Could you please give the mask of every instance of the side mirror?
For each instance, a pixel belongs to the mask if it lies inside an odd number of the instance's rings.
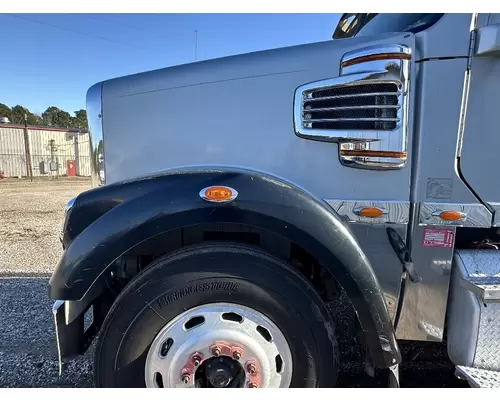
[[[476,30],[476,41],[475,56],[500,56],[500,24],[492,24],[492,25],[481,27]]]
[[[334,31],[332,38],[335,39],[339,39],[348,37],[352,36],[355,32],[355,28],[358,24],[359,19],[358,14],[352,13],[343,13]]]

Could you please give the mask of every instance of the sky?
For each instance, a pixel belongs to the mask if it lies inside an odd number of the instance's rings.
[[[55,106],[70,112],[84,108],[87,89],[96,82],[111,78],[190,62],[209,59],[280,47],[330,40],[340,14],[0,14],[0,35],[3,39],[0,61],[0,102],[12,107],[18,104],[28,108],[31,112],[41,113],[49,106]],[[198,31],[197,50],[195,44],[196,30]]]

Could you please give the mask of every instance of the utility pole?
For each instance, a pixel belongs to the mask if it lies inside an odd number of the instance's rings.
[[[198,39],[198,30],[195,30],[195,41],[194,58],[196,62],[197,59],[197,55]]]
[[[74,144],[75,164],[75,175],[78,176],[79,176],[80,170],[79,172],[80,167],[79,158],[79,145],[78,141],[79,137],[79,132],[76,132],[74,136]]]
[[[24,133],[25,153],[26,163],[27,177],[29,177],[31,182],[33,180],[32,171],[31,160],[30,151],[29,138],[27,120],[27,114],[25,114],[24,117]]]

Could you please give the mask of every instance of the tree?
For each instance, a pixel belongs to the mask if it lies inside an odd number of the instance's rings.
[[[7,117],[10,121],[11,119],[11,108],[4,104],[0,103],[0,117]]]
[[[77,128],[84,129],[88,129],[87,115],[86,110],[82,109],[81,109],[74,112],[75,116],[75,117],[72,118],[72,127]]]
[[[50,106],[42,113],[42,117],[44,125],[52,127],[56,127],[65,128],[70,127],[72,121],[72,117],[69,113],[58,108],[54,106]]]
[[[41,121],[43,121],[37,115],[32,113],[28,113],[27,116],[27,124],[30,126],[37,126],[41,125]]]
[[[29,111],[28,109],[20,105],[17,105],[11,108],[11,117],[10,119],[12,124],[25,125],[25,115],[27,118],[27,125],[35,125],[39,122],[37,116]]]
[[[25,114],[27,118],[27,124],[30,126],[44,126],[62,128],[71,128],[88,129],[87,114],[85,109],[81,109],[74,112],[75,116],[73,116],[69,113],[54,106],[48,107],[41,115],[30,112],[30,110],[20,105],[17,105],[11,108],[5,104],[0,103],[0,117],[7,117],[12,124],[21,125],[25,125]]]
[[[42,118],[41,114],[32,114],[32,118],[28,117],[28,121],[32,120],[33,122],[33,124],[31,125],[38,126],[44,126],[43,122],[43,118]]]
[[[29,111],[29,110],[19,105],[17,105],[11,108],[11,117],[10,119],[12,124],[23,125],[24,125],[25,121],[25,116]]]

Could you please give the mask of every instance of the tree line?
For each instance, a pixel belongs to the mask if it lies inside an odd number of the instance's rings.
[[[0,103],[0,117],[7,117],[11,124],[20,125],[25,125],[25,115],[27,119],[27,125],[32,126],[64,128],[73,128],[88,129],[87,117],[86,110],[82,109],[75,111],[73,115],[54,106],[48,107],[43,113],[39,114],[32,113],[26,108],[20,105],[17,105],[12,108],[4,104]]]

